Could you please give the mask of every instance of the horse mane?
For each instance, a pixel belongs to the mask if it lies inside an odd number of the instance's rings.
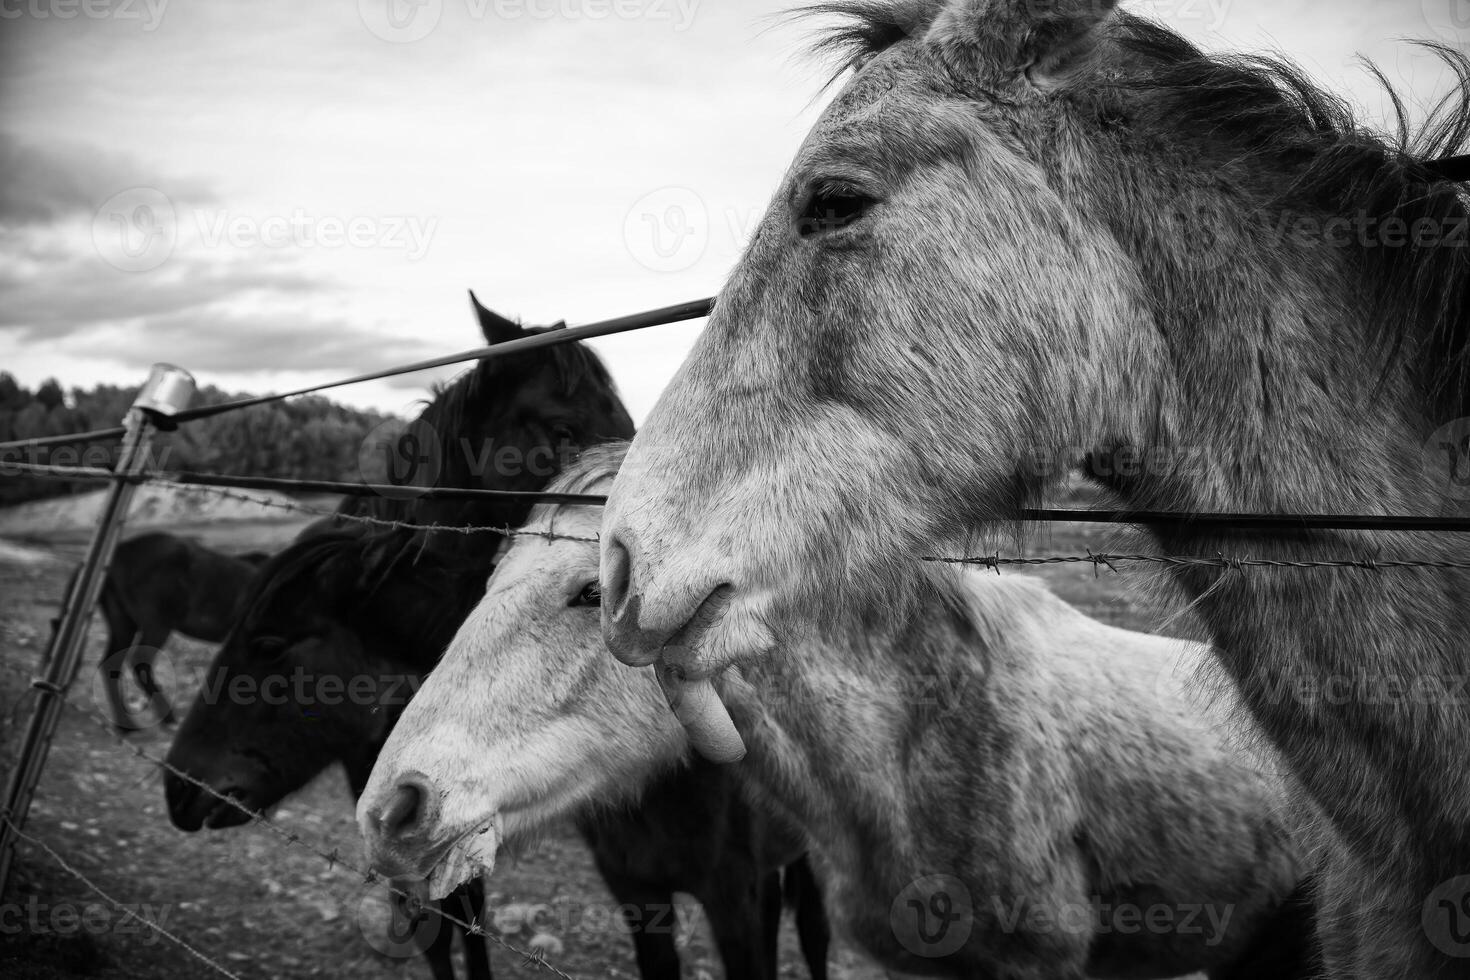
[[[1463,185],[1436,176],[1426,162],[1465,151],[1470,143],[1470,57],[1445,45],[1420,42],[1454,73],[1458,84],[1431,109],[1421,127],[1411,127],[1402,95],[1373,63],[1364,62],[1389,97],[1396,125],[1386,134],[1364,126],[1348,102],[1312,83],[1298,66],[1278,57],[1206,56],[1170,29],[1127,16],[1116,41],[1144,64],[1143,70],[1099,91],[1099,98],[1133,94],[1125,109],[1154,132],[1183,133],[1204,167],[1258,175],[1242,189],[1255,196],[1257,213],[1366,217],[1382,222],[1396,218],[1409,230],[1427,221],[1437,237],[1424,245],[1408,234],[1402,248],[1356,235],[1348,248],[1352,281],[1367,313],[1368,342],[1385,351],[1384,374],[1407,355],[1443,418],[1463,416],[1470,401],[1470,242],[1457,247],[1439,239],[1457,225],[1462,236],[1470,223],[1470,202]]]
[[[483,568],[464,565],[453,558],[423,548],[424,536],[399,530],[380,530],[354,526],[313,533],[294,541],[264,564],[254,576],[241,608],[240,624],[253,628],[253,614],[268,607],[282,594],[300,596],[300,579],[344,551],[366,548],[370,542],[391,542],[385,558],[377,562],[371,579],[366,579],[353,591],[358,603],[368,603],[404,562],[414,567],[412,575],[420,577],[437,574],[481,576]]]
[[[1122,120],[1122,130],[1146,131],[1153,145],[1187,144],[1187,158],[1203,172],[1229,173],[1255,201],[1256,213],[1399,219],[1408,230],[1427,220],[1441,237],[1451,227],[1464,235],[1470,209],[1464,185],[1437,176],[1425,163],[1470,149],[1470,57],[1446,45],[1420,41],[1452,71],[1458,82],[1417,129],[1410,124],[1402,95],[1373,63],[1364,62],[1388,94],[1396,123],[1389,134],[1368,129],[1344,100],[1313,83],[1301,68],[1282,58],[1206,54],[1173,30],[1121,12],[1109,27],[1108,39],[1125,56],[1104,68],[1108,78],[1092,78],[1059,93],[1085,118]],[[1470,413],[1470,244],[1452,248],[1437,240],[1421,246],[1411,233],[1400,248],[1355,236],[1349,247],[1349,275],[1366,311],[1370,344],[1385,349],[1384,374],[1407,355],[1444,419]],[[921,38],[945,4],[935,0],[823,0],[792,12],[794,17],[837,17],[837,23],[822,26],[811,48],[818,56],[837,59],[839,75],[906,38]]]
[[[595,493],[599,486],[610,482],[617,476],[630,445],[630,440],[616,439],[585,447],[574,462],[555,477],[546,488],[547,493],[588,494]],[[537,504],[531,511],[525,523],[526,528],[545,526],[549,530],[553,529],[555,519],[565,508],[587,506],[583,504],[570,504],[553,502]]]
[[[786,19],[802,21],[819,18],[835,18],[835,23],[825,24],[818,28],[810,45],[810,53],[820,60],[834,62],[835,70],[827,82],[829,86],[846,71],[857,67],[900,41],[921,36],[945,6],[942,0],[819,0],[793,9],[784,15]]]
[[[346,548],[358,544],[369,533],[359,527],[322,531],[294,541],[267,561],[256,573],[240,607],[242,611],[235,629],[254,629],[256,613],[271,606],[280,594],[296,583],[302,575]]]

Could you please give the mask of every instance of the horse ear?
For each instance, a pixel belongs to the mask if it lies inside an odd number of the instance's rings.
[[[960,0],[937,19],[928,36],[952,55],[969,56],[982,74],[1007,80],[1023,79],[1041,92],[1056,91],[1083,72],[1092,62],[1101,45],[1102,28],[1116,16],[1117,0]]]
[[[495,344],[522,337],[524,334],[519,324],[488,309],[480,304],[472,289],[469,293],[471,303],[487,343]]]

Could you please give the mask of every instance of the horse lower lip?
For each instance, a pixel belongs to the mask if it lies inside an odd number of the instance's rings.
[[[250,821],[250,816],[229,800],[211,797],[212,803],[204,812],[201,823],[207,829],[218,829],[241,825]],[[234,799],[240,799],[240,794],[234,790],[221,791],[220,796],[228,796]]]

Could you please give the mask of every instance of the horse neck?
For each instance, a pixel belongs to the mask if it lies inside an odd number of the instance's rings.
[[[1426,465],[1426,436],[1442,423],[1411,351],[1388,368],[1390,344],[1368,318],[1347,247],[1326,238],[1282,232],[1291,212],[1238,220],[1239,202],[1211,188],[1216,199],[1196,204],[1204,216],[1172,240],[1161,235],[1149,214],[1167,208],[1178,185],[1166,181],[1169,162],[1145,159],[1142,165],[1074,141],[1050,156],[1110,178],[1083,180],[1076,174],[1054,175],[1087,213],[1103,215],[1136,275],[1145,314],[1121,330],[1112,369],[1139,381],[1127,398],[1093,390],[1080,404],[1071,436],[1094,444],[1107,465],[1093,475],[1136,508],[1193,512],[1440,514],[1454,507]],[[1199,528],[1173,530],[1159,537],[1168,547],[1201,554],[1267,548],[1283,557],[1317,554],[1444,557],[1459,554],[1461,542],[1409,536],[1330,533],[1291,536],[1225,535]],[[1131,464],[1113,454],[1122,447],[1138,451]]]
[[[1245,240],[1215,270],[1186,279],[1164,252],[1187,242],[1136,244],[1131,259],[1152,299],[1155,321],[1143,329],[1132,371],[1154,379],[1136,409],[1111,409],[1112,444],[1140,447],[1146,462],[1130,473],[1098,475],[1133,508],[1201,512],[1440,514],[1449,509],[1442,488],[1433,485],[1423,456],[1425,435],[1446,419],[1432,419],[1429,393],[1407,365],[1384,370],[1386,348],[1378,350],[1343,256],[1321,241]],[[1330,681],[1392,674],[1400,682],[1438,678],[1445,685],[1464,645],[1457,633],[1470,585],[1462,570],[1368,572],[1357,569],[1252,567],[1244,571],[1189,564],[1168,571],[1205,622],[1222,663],[1235,680],[1247,707],[1351,846],[1376,860],[1415,862],[1414,833],[1404,831],[1407,810],[1429,825],[1457,826],[1467,802],[1429,784],[1463,765],[1463,739],[1445,737],[1444,699],[1423,703],[1355,698],[1327,709],[1286,693],[1305,679],[1320,693]],[[1217,530],[1196,525],[1154,530],[1161,553],[1189,556],[1223,555],[1287,561],[1335,559],[1464,559],[1467,541],[1452,535],[1325,531],[1291,533]],[[1094,188],[1096,213],[1125,214],[1140,207]],[[1406,745],[1422,753],[1409,773],[1393,747]],[[1183,449],[1151,465],[1147,453],[1158,446]],[[1113,230],[1118,241],[1144,241],[1126,228]],[[1232,203],[1222,200],[1205,210],[1227,215]],[[1325,725],[1340,738],[1312,736]],[[1351,806],[1341,789],[1353,785]]]
[[[1259,165],[1243,163],[1222,179],[1200,176],[1197,163],[1184,163],[1135,145],[1128,154],[1091,131],[1050,130],[1034,135],[1037,156],[1055,169],[1049,179],[1079,212],[1094,216],[1119,248],[1126,291],[1136,295],[1136,320],[1117,326],[1115,340],[1098,346],[1110,362],[1086,372],[1102,384],[1083,381],[1071,436],[1106,449],[1123,446],[1173,452],[1138,475],[1109,478],[1110,486],[1141,506],[1168,509],[1300,512],[1434,512],[1442,506],[1442,496],[1426,483],[1420,451],[1423,437],[1446,419],[1428,419],[1429,394],[1406,365],[1384,372],[1389,346],[1365,305],[1352,249],[1326,234],[1293,233],[1294,222],[1312,217],[1279,204],[1252,205],[1249,190],[1227,195],[1222,186],[1254,187],[1290,179],[1285,175],[1238,172]],[[1129,379],[1127,390],[1109,389],[1120,378]]]

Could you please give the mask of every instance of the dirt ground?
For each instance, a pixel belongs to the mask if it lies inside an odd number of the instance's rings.
[[[418,957],[382,947],[383,895],[356,875],[256,826],[184,835],[167,821],[159,769],[132,753],[135,747],[159,759],[166,753],[172,730],[157,728],[134,734],[123,744],[81,710],[67,709],[25,828],[133,914],[152,920],[240,978],[424,978],[430,974]],[[214,975],[207,966],[111,906],[32,843],[21,843],[15,876],[0,908],[0,974],[7,977],[190,978]],[[585,846],[568,826],[495,873],[491,898],[507,931],[528,908],[546,934],[547,959],[572,977],[637,977],[631,947]],[[86,532],[69,531],[0,540],[0,768],[8,773],[29,711],[26,678],[36,667],[66,577],[85,546]],[[274,821],[310,844],[361,866],[361,853],[344,776],[334,768],[275,810]],[[1039,570],[1059,594],[1105,621],[1144,628],[1161,625],[1143,598],[1145,573],[1133,569],[1095,574],[1090,565],[1059,565]],[[241,521],[177,528],[227,552],[280,546],[303,521]],[[682,906],[680,935],[685,978],[715,978],[722,973],[696,904]],[[1109,531],[1057,525],[1029,553],[1080,553],[1115,543]],[[83,707],[105,712],[91,685],[102,639],[94,624],[89,655],[71,699]],[[870,980],[883,974],[844,947],[832,956],[837,980]],[[210,646],[176,636],[168,647],[180,666],[202,668],[213,654]],[[492,953],[497,977],[549,977],[549,973],[506,953]],[[788,917],[782,940],[782,977],[806,977]],[[524,929],[508,938],[524,948],[531,933]],[[1164,632],[1180,633],[1177,622],[1162,622]]]

